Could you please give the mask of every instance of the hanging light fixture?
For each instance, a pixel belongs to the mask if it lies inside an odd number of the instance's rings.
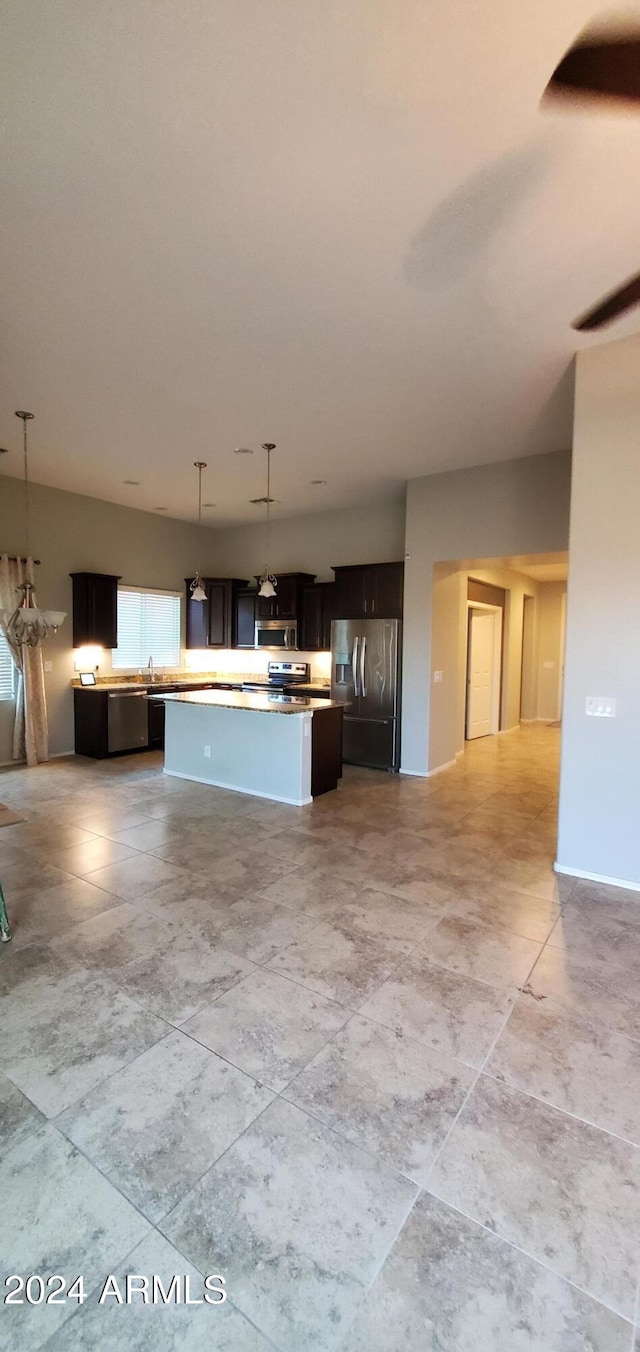
[[[271,451],[276,448],[274,443],[263,443],[263,448],[267,453],[267,484],[266,507],[267,516],[266,531],[266,551],[268,560],[270,553],[270,507],[271,503],[270,486],[270,463]],[[259,580],[259,586],[258,595],[267,598],[272,598],[276,595],[277,579],[274,574],[270,571],[267,563]]]
[[[200,578],[199,570],[196,570],[195,576],[190,585],[191,599],[200,602],[206,601],[207,597],[206,591]],[[208,467],[206,462],[194,462],[194,466],[198,471],[198,523],[201,527],[202,521],[202,470]]]
[[[35,647],[51,633],[55,633],[65,620],[67,612],[55,611],[41,611],[38,607],[33,583],[25,581],[15,589],[21,594],[21,599],[13,612],[4,611],[2,617],[10,644],[16,647],[21,646]],[[34,419],[35,414],[21,410],[15,413],[23,422],[24,496],[25,528],[25,556],[28,561],[30,555],[30,489],[28,467],[28,455],[27,422]]]

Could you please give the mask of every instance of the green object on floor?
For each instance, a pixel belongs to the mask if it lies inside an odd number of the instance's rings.
[[[4,896],[0,883],[0,940],[4,943],[9,942],[12,936],[8,918]]]

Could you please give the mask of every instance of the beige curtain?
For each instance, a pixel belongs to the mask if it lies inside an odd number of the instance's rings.
[[[30,767],[48,759],[48,728],[42,650],[40,643],[34,648],[12,644],[0,618],[0,624],[9,645],[17,676],[16,704],[12,756],[15,761],[25,760]],[[0,557],[0,612],[14,610],[20,598],[16,589],[22,581],[34,581],[34,566],[31,558],[25,561],[11,559],[5,554]]]

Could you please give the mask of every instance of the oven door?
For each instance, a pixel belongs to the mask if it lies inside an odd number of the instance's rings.
[[[255,625],[255,648],[273,648],[285,650],[295,650],[297,646],[297,623],[293,621],[265,620],[256,620]]]

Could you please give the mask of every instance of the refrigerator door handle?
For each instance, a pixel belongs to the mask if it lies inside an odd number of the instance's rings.
[[[352,659],[352,667],[354,688],[354,692],[357,698],[360,693],[358,686],[358,661],[359,639],[357,635],[354,640]]]
[[[363,636],[361,642],[361,692],[363,697],[367,696],[366,679],[365,657],[366,651],[366,636]]]

